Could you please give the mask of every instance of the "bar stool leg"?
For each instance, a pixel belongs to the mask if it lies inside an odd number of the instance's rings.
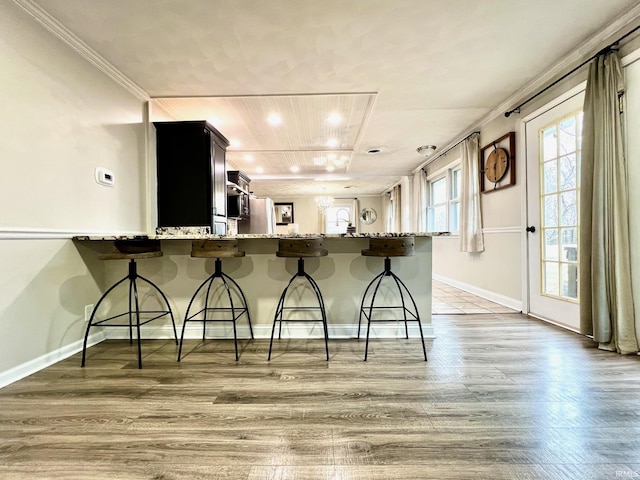
[[[92,326],[99,325],[115,318],[127,316],[128,320],[128,324],[105,325],[103,326],[124,327],[129,327],[129,339],[131,345],[133,342],[133,327],[134,321],[133,317],[135,313],[135,320],[138,356],[138,368],[142,369],[141,338],[141,313],[152,313],[158,315],[144,322],[146,323],[169,314],[172,322],[175,343],[178,344],[176,325],[172,310],[168,300],[166,296],[156,284],[138,274],[135,257],[129,257],[130,259],[128,266],[128,275],[110,287],[101,297],[97,303],[92,313],[88,323],[83,344],[83,352],[82,356],[81,367],[85,367],[86,357],[86,349],[89,332]],[[125,312],[93,323],[98,308],[107,296],[117,287],[126,280],[129,280],[127,303],[128,310]],[[139,279],[146,283],[160,294],[166,306],[167,310],[163,310],[147,311],[141,312],[140,305],[137,280]]]
[[[134,278],[131,282],[135,300],[136,325],[137,337],[137,344],[138,368],[141,369],[142,367],[141,342],[140,321],[140,317],[139,302],[136,282]]]
[[[399,277],[391,271],[390,264],[390,259],[386,257],[384,271],[373,279],[367,287],[363,296],[359,317],[358,334],[358,339],[360,336],[360,329],[363,314],[368,321],[364,361],[367,361],[368,355],[368,346],[374,306],[378,290],[382,281],[385,276],[392,278],[398,290],[402,306],[394,308],[402,308],[405,327],[405,338],[409,339],[408,330],[408,321],[410,320],[418,322],[420,333],[422,347],[425,361],[427,361],[426,347],[424,341],[424,336],[418,309],[414,299],[409,290]],[[375,287],[371,299],[366,311],[364,306],[368,292],[375,283]],[[409,310],[405,298],[405,294],[409,299],[413,307],[413,311]],[[407,313],[409,313],[415,318],[409,319]]]
[[[357,338],[359,339],[360,338],[360,334],[362,315],[364,312],[364,306],[367,294],[370,289],[378,279],[384,275],[384,271],[383,273],[379,274],[370,282],[365,290],[360,307],[358,330]],[[365,312],[365,316],[366,318],[366,314]]]
[[[321,321],[323,325],[323,329],[325,344],[326,358],[327,362],[330,359],[328,345],[328,326],[326,316],[326,311],[321,293],[319,287],[312,277],[305,272],[303,258],[298,258],[298,271],[293,275],[284,289],[280,297],[276,308],[270,341],[268,357],[268,361],[270,361],[272,352],[273,340],[275,333],[276,322],[279,322],[278,337],[280,340],[283,320],[283,312],[285,308],[285,301],[287,292],[291,285],[297,277],[304,277],[310,285],[313,291],[316,296],[321,314]]]
[[[174,316],[170,305],[168,300],[166,296],[162,291],[156,284],[151,281],[140,275],[136,277],[145,282],[155,289],[161,296],[167,306],[167,313],[169,313],[172,323],[175,344],[178,345],[177,331]]]
[[[231,311],[231,318],[233,319],[234,343],[236,361],[240,360],[239,359],[238,352],[237,338],[236,321],[235,309],[231,292],[228,284],[224,276],[220,273],[219,277],[224,285],[229,300]],[[206,311],[205,313],[205,319],[206,317]]]
[[[207,299],[209,294],[210,283],[213,279],[213,276],[210,276],[202,282],[196,290],[194,294],[191,298],[186,311],[185,315],[185,319],[183,322],[182,330],[179,344],[179,348],[177,361],[180,362],[184,336],[186,325],[191,319],[190,315],[191,308],[201,289],[205,287],[205,285],[209,284],[209,288],[207,290]],[[207,304],[205,299],[205,309]],[[204,339],[204,331],[203,333],[203,341]]]
[[[424,337],[420,318],[417,306],[414,299],[409,290],[406,286],[398,276],[392,273],[393,276],[397,283],[402,286],[412,303],[415,314],[415,319],[417,322],[419,327],[424,356],[425,361],[429,361],[427,359],[426,347],[424,341]],[[406,309],[405,311],[405,319],[406,317]],[[401,294],[402,296],[402,290],[400,290]],[[407,337],[408,339],[408,332]],[[403,303],[404,306],[404,300]]]
[[[222,264],[220,258],[216,258],[215,265],[215,270],[213,274],[202,282],[191,298],[187,308],[181,334],[177,361],[181,361],[181,355],[186,324],[190,321],[202,321],[203,325],[203,342],[206,338],[206,326],[208,321],[226,321],[207,318],[209,310],[215,310],[217,309],[209,306],[209,300],[214,281],[219,278],[227,294],[231,312],[231,321],[233,324],[235,356],[237,362],[239,359],[239,354],[237,338],[237,330],[236,321],[242,314],[246,313],[252,340],[254,337],[248,305],[245,295],[238,283],[228,275],[222,272]],[[204,308],[190,316],[191,309],[195,300],[198,296],[200,292],[206,285],[206,290]],[[236,306],[233,300],[232,290],[229,284],[233,285],[240,296],[242,301],[242,306]],[[195,320],[192,318],[201,313],[203,314],[203,320]],[[237,310],[241,313],[236,314]]]
[[[270,341],[269,351],[268,356],[268,361],[270,361],[271,357],[273,341],[276,326],[276,322],[280,322],[279,337],[280,340],[281,329],[283,318],[284,305],[285,301],[286,294],[290,286],[298,275],[296,274],[292,276],[287,285],[284,289],[280,297],[276,308]]]
[[[81,367],[85,367],[86,357],[86,353],[88,338],[90,330],[93,325],[93,321],[97,311],[98,311],[99,307],[111,291],[124,282],[130,278],[125,276],[108,289],[100,298],[96,304],[93,310],[88,323],[85,333],[83,345],[83,350],[82,354]]]
[[[405,330],[405,339],[409,339],[408,333],[408,329],[407,312],[404,296],[400,283],[399,284],[399,279],[395,274],[391,273],[390,275],[395,282],[399,292],[401,301],[404,320]]]
[[[129,277],[128,305],[128,309],[129,331],[129,340],[130,346],[133,342],[133,318],[134,306],[132,303],[133,295],[134,281],[134,277]]]
[[[205,296],[205,301],[203,313],[205,321],[203,321],[202,340],[204,342],[206,338],[206,322],[207,314],[209,307],[209,303],[210,293],[214,282],[217,277],[215,273],[210,277],[210,280],[207,286],[207,290]]]
[[[381,283],[384,277],[384,272],[376,277],[378,280],[372,295],[371,302],[369,306],[369,310],[367,330],[367,334],[365,348],[365,352],[364,361],[367,361],[368,355],[368,349],[370,334],[370,326],[371,328],[373,310],[376,296]]]
[[[324,304],[323,299],[319,287],[312,277],[305,272],[303,272],[305,277],[311,285],[317,298],[320,307],[322,319],[325,340],[326,360],[329,361],[328,338],[328,329],[326,317],[326,313]]]
[[[250,314],[247,301],[243,291],[235,280],[226,274],[222,273],[223,278],[224,278],[231,282],[236,288],[242,299],[249,326],[251,338],[253,341],[254,337],[252,327]]]

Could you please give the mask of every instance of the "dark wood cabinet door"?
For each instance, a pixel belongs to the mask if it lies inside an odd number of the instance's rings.
[[[226,221],[226,176],[225,178],[227,140],[205,121],[191,121],[187,122],[154,122],[156,128],[158,227],[200,226],[211,227],[211,232],[215,231],[214,224]]]

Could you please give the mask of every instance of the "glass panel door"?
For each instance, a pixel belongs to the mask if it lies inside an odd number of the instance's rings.
[[[579,329],[578,266],[579,206],[579,182],[583,92],[544,112],[525,124],[527,145],[527,210],[529,227],[535,227],[535,231],[528,233],[529,314],[554,322],[575,330]]]

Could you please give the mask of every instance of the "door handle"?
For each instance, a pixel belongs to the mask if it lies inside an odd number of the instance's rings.
[[[530,226],[526,228],[526,231],[531,233],[535,233],[536,229],[535,226]]]

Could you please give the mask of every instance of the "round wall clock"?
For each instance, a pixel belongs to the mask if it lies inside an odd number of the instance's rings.
[[[505,149],[501,148],[495,148],[489,155],[485,163],[485,175],[487,179],[495,184],[503,178],[509,166],[509,155]]]

